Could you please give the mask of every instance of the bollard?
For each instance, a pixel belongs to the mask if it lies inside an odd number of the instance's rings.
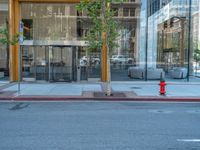
[[[159,86],[160,84],[160,95],[165,95],[166,93],[166,88],[165,88],[167,84],[166,83],[164,79],[161,79],[160,82]]]

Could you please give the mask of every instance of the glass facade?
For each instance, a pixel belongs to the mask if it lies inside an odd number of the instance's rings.
[[[147,79],[151,74],[151,69],[157,70],[160,69],[164,72],[166,80],[171,81],[192,81],[197,82],[200,80],[197,78],[198,74],[198,63],[195,59],[195,49],[198,49],[198,40],[199,40],[197,36],[199,28],[199,24],[197,14],[199,14],[199,0],[171,0],[166,3],[156,10],[152,12],[150,11],[147,13],[148,17],[146,21],[146,30],[148,34],[146,35],[147,43],[146,61],[147,65],[146,69],[147,75]],[[150,3],[152,4],[147,4],[150,10],[154,7],[155,3]],[[140,42],[141,46],[142,46],[144,42]]]
[[[112,81],[142,81],[160,80],[162,77],[168,81],[183,81],[199,82],[200,72],[200,52],[199,48],[200,34],[199,14],[200,10],[200,0],[130,0],[120,3],[111,3],[111,7],[114,12],[114,18],[121,28],[118,30],[119,36],[116,40],[118,47],[111,50],[110,54],[111,74]],[[21,3],[21,19],[24,24],[24,35],[25,41],[22,45],[22,49],[23,79],[28,80],[63,81],[93,80],[98,81],[101,79],[101,50],[87,51],[87,46],[80,43],[84,43],[83,39],[87,34],[91,24],[85,12],[79,12],[75,9],[76,4],[58,3]]]
[[[6,45],[0,44],[0,80],[4,79],[2,80],[8,79],[9,73],[9,49],[8,45]],[[4,29],[8,28],[8,0],[1,0],[0,3],[0,27]]]
[[[76,4],[65,4],[31,3],[21,3],[21,19],[24,25],[24,37],[25,41],[22,47],[23,61],[22,59],[23,80],[30,81],[40,80],[45,81],[69,81],[88,80],[91,78],[95,78],[100,81],[101,68],[100,63],[100,51],[97,50],[88,54],[84,45],[83,39],[90,25],[88,19],[85,19],[82,23],[79,18],[82,17],[83,20],[86,14],[81,13],[76,10]]]
[[[34,4],[24,3],[26,4],[21,4],[21,13],[22,11],[21,17],[25,27],[25,39],[30,40],[73,40],[78,38],[77,29],[77,12],[75,8],[75,4],[69,5],[71,4],[50,4],[44,3],[42,4],[38,3]]]
[[[118,29],[119,36],[117,39],[118,46],[116,49],[112,49],[111,52],[110,56],[111,66],[111,77],[112,81],[124,81],[131,80],[128,76],[127,71],[129,67],[136,66],[137,61],[138,63],[139,43],[140,23],[141,0],[136,0],[134,1],[127,1],[123,3],[117,4],[112,4],[111,7],[116,13],[114,18],[118,23],[120,27],[119,31]]]

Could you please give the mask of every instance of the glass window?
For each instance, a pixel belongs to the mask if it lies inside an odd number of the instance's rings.
[[[25,26],[25,35],[28,40],[30,39],[37,40],[76,40],[77,38],[78,37],[83,35],[83,31],[80,28],[81,25],[77,18],[77,11],[75,8],[75,4],[64,4],[38,3],[22,3],[21,6],[21,18],[24,22]],[[77,31],[77,27],[78,25],[79,29]]]
[[[133,8],[128,9],[130,10],[130,16],[135,16],[135,9]]]
[[[187,81],[189,73],[191,81],[200,81],[196,76],[200,76],[200,54],[199,50],[200,36],[199,6],[200,2],[199,0],[192,0],[192,6],[189,5],[189,0],[130,0],[119,3],[111,5],[114,12],[115,19],[118,23],[120,27],[118,30],[119,35],[116,41],[118,44],[118,48],[111,49],[110,58],[111,64],[112,80],[126,80],[130,81],[141,80],[157,80],[164,78],[169,81]],[[22,3],[21,11],[22,13],[22,20],[25,26],[25,35],[26,39],[41,40],[46,40],[75,41],[80,40],[87,35],[91,25],[89,19],[85,17],[87,13],[88,12],[77,12],[75,8],[75,4],[52,4]],[[100,51],[98,50],[93,51],[90,55],[86,54],[86,50],[82,50],[81,57],[79,57],[92,67],[91,71],[100,63],[93,63],[96,61],[100,62]],[[84,15],[84,19],[82,22],[78,19]],[[189,14],[190,8],[191,6],[191,17]],[[187,38],[190,37],[190,42]],[[189,24],[191,20],[191,25]]]
[[[129,8],[123,8],[123,16],[129,16]]]
[[[22,19],[22,21],[24,24],[24,36],[25,40],[32,40],[33,38],[33,20],[31,19]]]
[[[9,75],[9,46],[5,44],[4,45],[0,43],[0,80],[5,79],[7,80]],[[8,30],[8,0],[1,0],[0,3],[0,26],[1,30]]]
[[[118,16],[118,10],[119,12],[118,8],[113,8],[114,14],[114,16]]]

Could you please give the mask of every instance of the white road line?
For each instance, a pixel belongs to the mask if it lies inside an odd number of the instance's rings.
[[[200,142],[200,139],[177,139],[178,142]]]

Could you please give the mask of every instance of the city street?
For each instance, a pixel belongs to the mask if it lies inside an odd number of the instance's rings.
[[[81,101],[73,102],[0,102],[0,150],[200,150],[200,103],[167,103],[163,102],[159,103],[149,102],[102,102],[98,101],[94,102],[90,101],[82,102]]]

